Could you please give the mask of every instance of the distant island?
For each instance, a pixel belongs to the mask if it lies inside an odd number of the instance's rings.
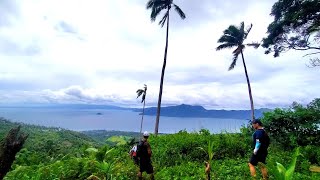
[[[251,115],[251,110],[208,110],[201,106],[181,104],[182,105],[171,106],[165,107],[161,107],[161,116],[170,117],[190,117],[209,118],[217,118],[244,119],[250,119]],[[150,115],[155,116],[157,112],[157,108],[155,107],[151,107],[149,108],[145,108],[145,115]],[[263,108],[261,109],[256,109],[255,112],[255,116],[258,118],[262,116],[264,112],[271,111],[271,109]],[[142,109],[134,109],[135,112],[142,112]]]

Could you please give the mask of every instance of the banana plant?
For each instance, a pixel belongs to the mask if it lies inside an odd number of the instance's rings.
[[[297,158],[301,155],[300,152],[300,147],[296,148],[293,158],[288,168],[287,169],[280,163],[276,162],[277,166],[277,168],[276,179],[281,180],[291,180],[293,177],[294,172],[297,160]]]
[[[111,174],[110,173],[114,165],[118,159],[113,159],[112,161],[108,162],[105,160],[109,153],[113,151],[115,149],[113,148],[105,152],[104,157],[102,162],[99,162],[98,166],[105,175],[105,178],[108,179],[113,179]],[[90,158],[95,158],[96,154],[98,153],[98,149],[94,148],[89,148],[85,151],[89,153]],[[92,175],[87,178],[89,179],[97,179],[97,177],[93,175]]]

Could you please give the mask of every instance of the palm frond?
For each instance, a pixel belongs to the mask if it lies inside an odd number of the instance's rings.
[[[228,48],[232,48],[238,45],[234,43],[226,43],[219,45],[216,49],[217,51]]]
[[[237,38],[233,36],[228,34],[225,34],[223,35],[219,38],[218,43],[232,43],[237,44],[238,42]]]
[[[143,89],[139,89],[135,92],[137,93],[137,98],[139,98],[144,92],[144,90]]]
[[[150,14],[151,21],[155,21],[157,17],[163,9],[165,9],[169,7],[164,4],[161,5],[156,7],[154,7],[152,8],[151,15]]]
[[[147,89],[147,85],[145,83],[144,85],[144,89],[139,89],[136,91],[137,95],[137,99],[138,98],[142,95],[142,99],[141,103],[145,101]]]
[[[146,5],[146,9],[149,9],[156,8],[163,5],[167,4],[167,2],[162,0],[149,0]]]
[[[164,25],[167,20],[169,14],[168,10],[159,22],[159,26],[160,24],[162,28]]]
[[[257,49],[260,45],[260,43],[254,42],[250,43],[248,43],[245,45],[253,47]]]
[[[146,95],[147,94],[143,93],[141,102],[142,104],[145,100]]]
[[[237,37],[243,41],[245,34],[244,26],[245,28],[244,22],[241,22],[239,28],[239,37]]]
[[[149,0],[146,5],[146,9],[149,9],[153,7],[155,2],[153,1],[155,0]]]
[[[234,69],[234,68],[236,65],[238,57],[240,53],[236,54],[235,53],[232,61],[232,62],[229,67],[228,69],[229,71],[233,69]]]
[[[249,26],[244,34],[243,40],[246,39],[251,30],[253,25],[251,23],[250,26]]]
[[[186,17],[186,16],[179,6],[178,6],[175,4],[173,4],[176,11],[179,15],[181,18],[181,19],[185,19]]]
[[[245,47],[243,46],[239,46],[232,52],[233,54],[233,60],[228,70],[230,71],[230,70],[234,69],[234,68],[236,65],[237,60],[239,55],[241,52],[241,50]]]
[[[240,54],[241,52],[245,47],[244,45],[240,45],[231,53],[236,54]]]
[[[235,26],[234,25],[230,25],[226,30],[225,29],[223,33],[229,35],[233,36],[238,38],[238,36],[240,33],[239,29]]]

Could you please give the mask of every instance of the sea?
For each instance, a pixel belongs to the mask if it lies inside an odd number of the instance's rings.
[[[67,108],[34,107],[0,107],[0,116],[13,122],[21,122],[26,124],[39,125],[50,127],[58,127],[66,129],[78,131],[97,130],[110,130],[121,131],[140,132],[140,125],[142,117],[139,112],[135,112],[131,110],[100,109]],[[171,117],[166,117],[160,116],[159,133],[176,133],[182,130],[190,132],[197,132],[202,129],[207,129],[212,133],[230,132],[228,133],[240,132],[240,128],[248,123],[248,120],[240,119],[230,119],[208,118],[203,118]],[[154,132],[155,122],[156,116],[151,116],[145,115],[143,121],[143,126],[142,131]]]

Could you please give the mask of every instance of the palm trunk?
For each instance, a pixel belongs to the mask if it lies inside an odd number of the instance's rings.
[[[167,20],[166,39],[166,43],[164,55],[164,60],[162,70],[160,84],[159,96],[158,99],[157,114],[155,128],[155,133],[156,137],[158,135],[159,123],[160,116],[161,104],[162,97],[163,85],[164,76],[166,64],[167,56],[168,43],[169,27],[169,9],[170,11],[169,7],[167,11],[168,15]]]
[[[140,133],[142,137],[142,129],[143,123],[144,113],[145,105],[145,101],[144,99],[143,109],[141,122],[140,129]]]
[[[248,74],[247,71],[247,70],[244,58],[243,52],[241,49],[241,53],[244,67],[246,77],[248,88],[250,101],[251,107],[251,117],[253,121],[255,117],[254,114],[254,107],[252,94],[251,87]]]

